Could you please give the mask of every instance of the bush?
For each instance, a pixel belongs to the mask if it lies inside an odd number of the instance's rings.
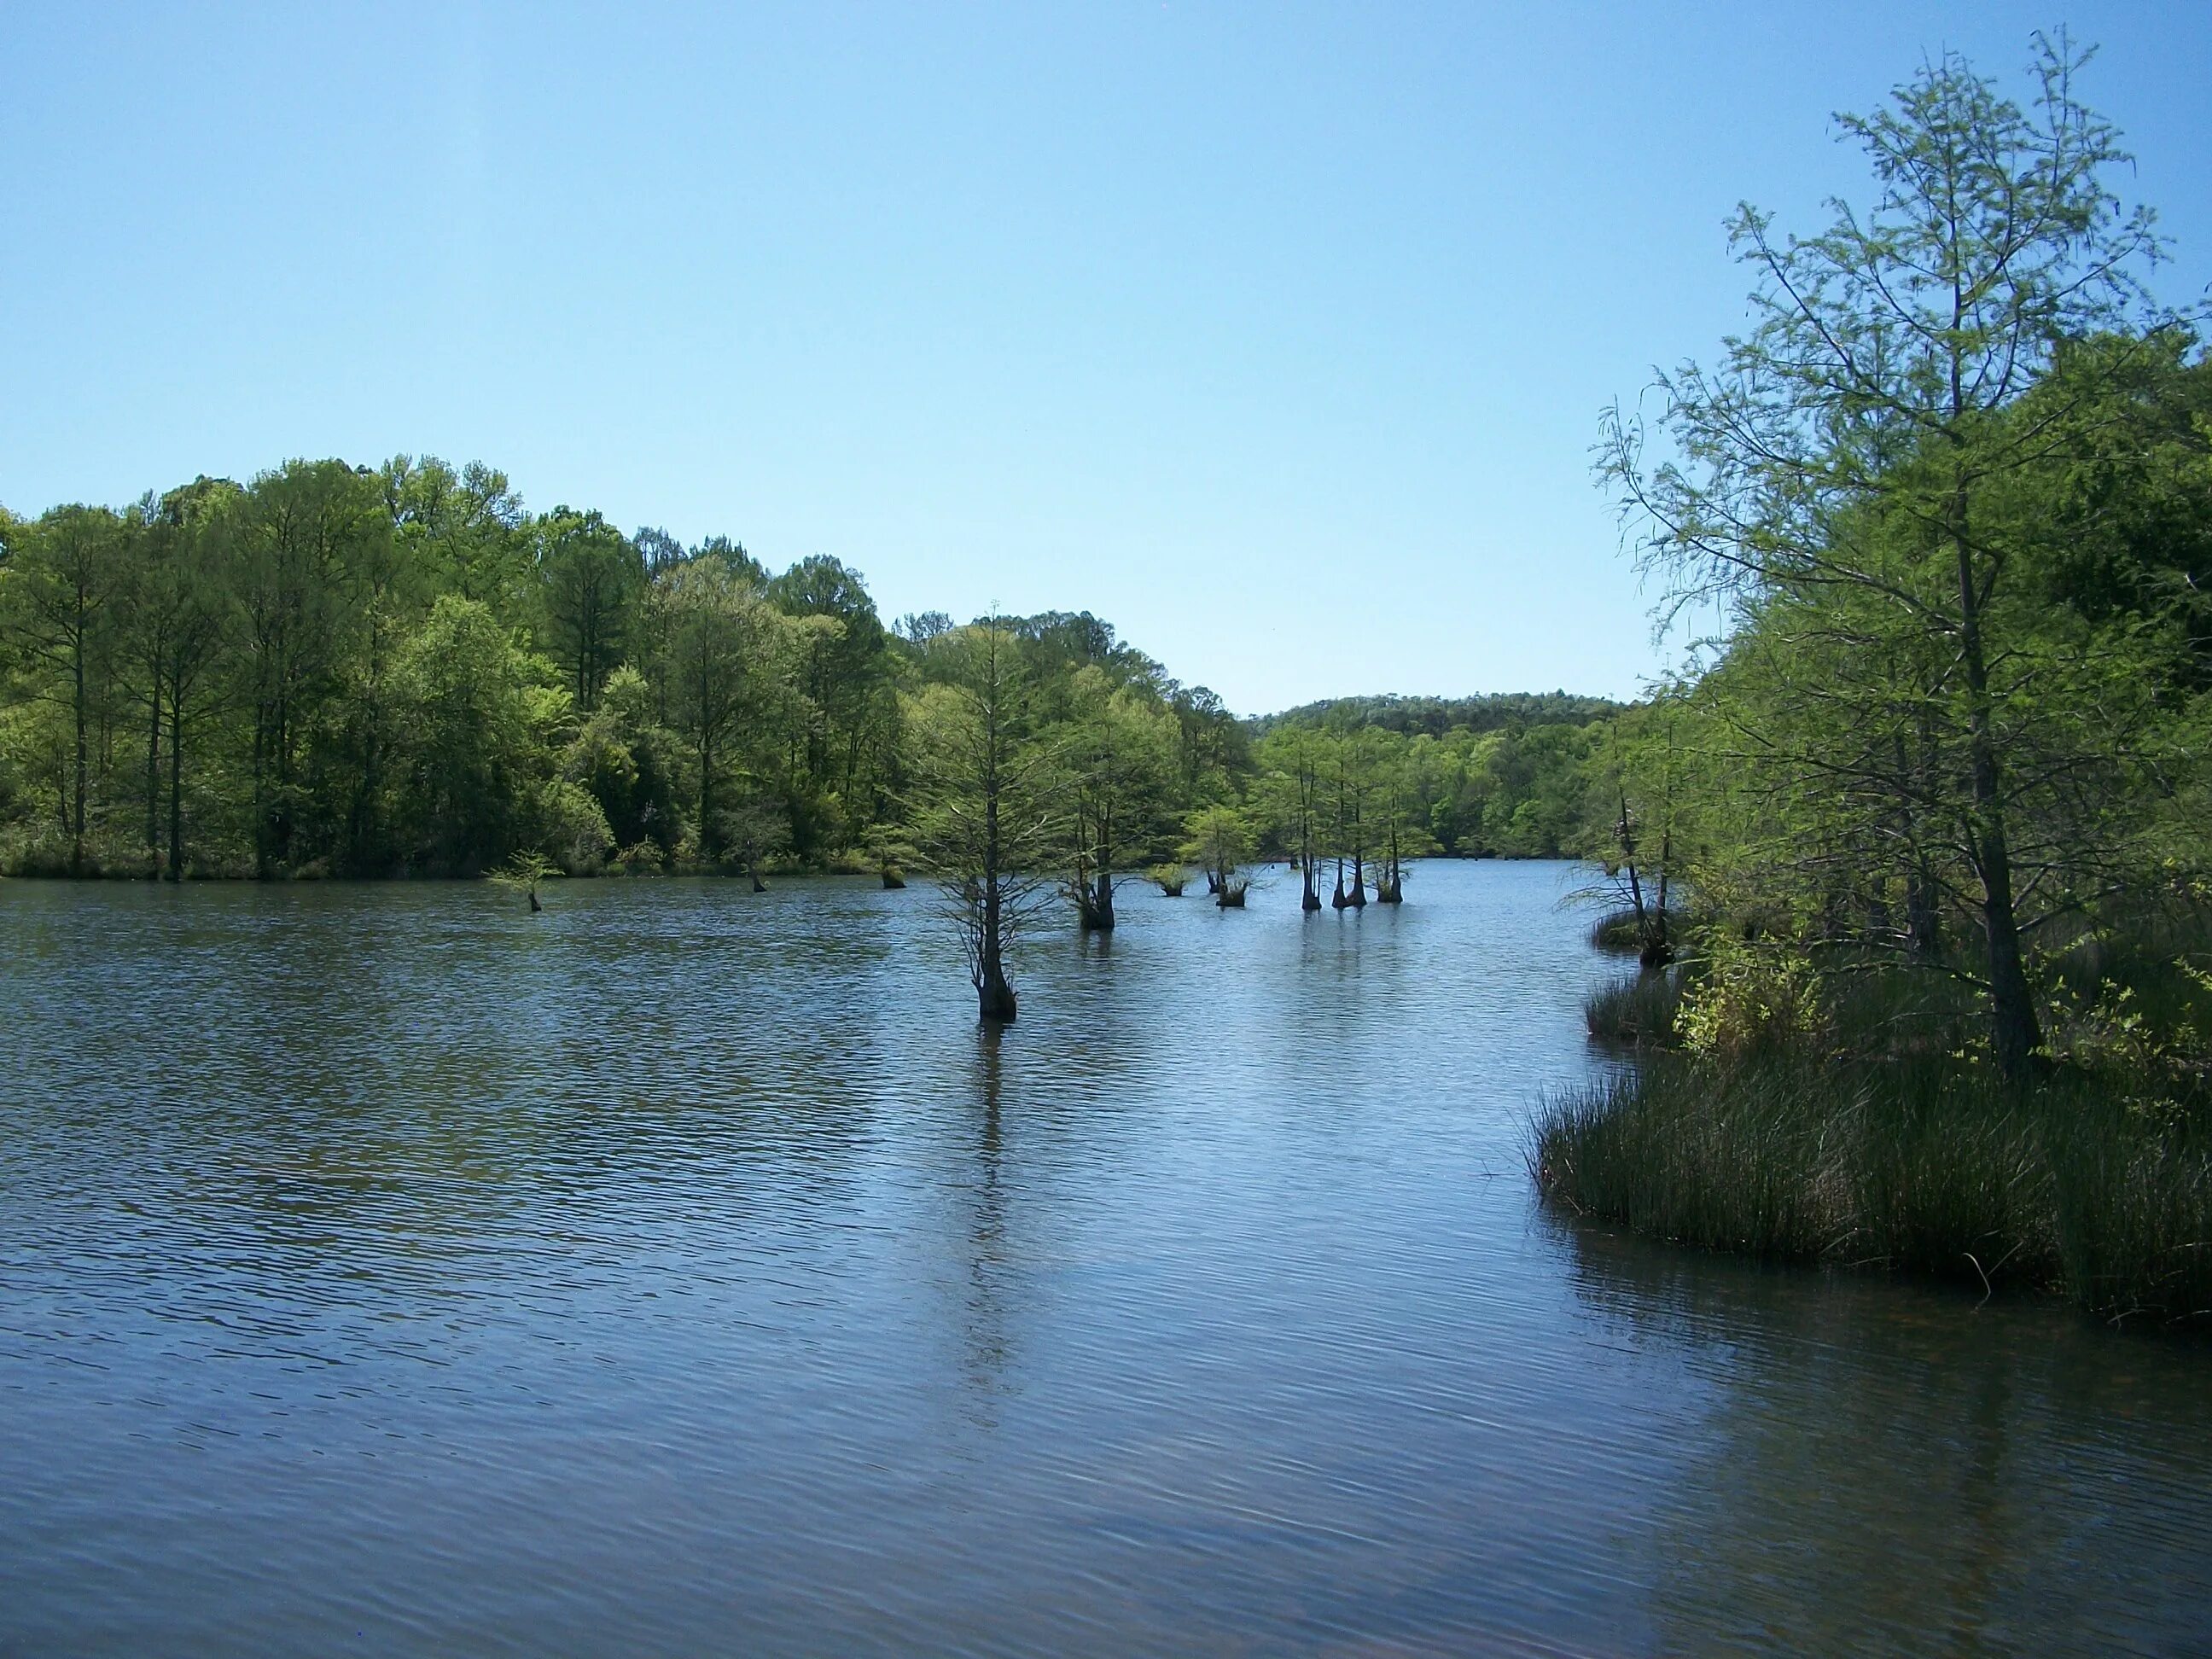
[[[1821,993],[1821,982],[1809,959],[1796,952],[1773,946],[1745,945],[1723,938],[1717,939],[1697,982],[1684,999],[1679,1021],[1684,1044],[1697,1053],[1738,1057],[1790,1046],[1819,1048],[1829,1036],[1832,1024]]]

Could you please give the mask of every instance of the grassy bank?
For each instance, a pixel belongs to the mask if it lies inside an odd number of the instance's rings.
[[[1735,1061],[1646,1049],[1632,1069],[1591,1089],[1550,1101],[1537,1121],[1530,1164],[1548,1198],[1575,1211],[1686,1243],[1856,1268],[1936,1274],[1980,1286],[2055,1290],[2102,1317],[2212,1322],[2212,1133],[2191,1116],[2163,1115],[2129,1103],[2108,1079],[2059,1073],[2015,1090],[1980,1068],[1939,1055],[1845,1060],[1782,1053]]]

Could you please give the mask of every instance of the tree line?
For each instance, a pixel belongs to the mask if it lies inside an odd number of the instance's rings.
[[[29,519],[0,514],[0,871],[138,876],[472,875],[527,855],[570,872],[927,865],[954,702],[974,681],[972,641],[1004,638],[1009,744],[1048,761],[1052,836],[1022,855],[1073,895],[1085,921],[1108,921],[1115,884],[1130,871],[1212,854],[1217,879],[1253,857],[1347,858],[1349,891],[1364,896],[1371,860],[1426,851],[1554,856],[1583,850],[1587,766],[1607,705],[1543,699],[1510,719],[1417,730],[1388,706],[1341,705],[1246,724],[1203,686],[1185,686],[1087,611],[956,623],[941,612],[883,621],[859,574],[825,556],[771,573],[726,536],[686,545],[653,527],[624,534],[599,513],[563,506],[533,514],[497,470],[402,455],[376,467],[295,459],[241,483],[205,477],[117,508],[68,504]]]

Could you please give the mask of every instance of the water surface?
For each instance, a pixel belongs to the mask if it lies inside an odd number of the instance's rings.
[[[1753,1267],[1564,1224],[1535,1205],[1520,1158],[1525,1118],[1542,1093],[1592,1074],[1578,1004],[1603,963],[1557,908],[1563,866],[1424,865],[1401,910],[1302,917],[1284,885],[1237,914],[1130,889],[1111,941],[1042,937],[1020,955],[1021,1024],[988,1039],[930,895],[854,881],[561,883],[537,918],[483,884],[0,888],[0,1654],[1149,1653],[2205,1652],[2212,1644],[2212,1350],[2110,1334],[2057,1308]]]

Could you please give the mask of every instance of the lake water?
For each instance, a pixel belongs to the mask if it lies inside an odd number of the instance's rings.
[[[1240,914],[1130,889],[1111,943],[1043,936],[1019,955],[1020,1024],[988,1038],[931,894],[853,881],[556,883],[540,917],[485,884],[0,887],[0,1654],[736,1654],[2203,1653],[2212,1650],[2212,1346],[2108,1332],[2061,1310],[1674,1253],[1547,1215],[1520,1162],[1526,1116],[1544,1093],[1593,1074],[1578,1005],[1607,964],[1558,908],[1565,866],[1424,865],[1401,910],[1302,917],[1279,883]]]

